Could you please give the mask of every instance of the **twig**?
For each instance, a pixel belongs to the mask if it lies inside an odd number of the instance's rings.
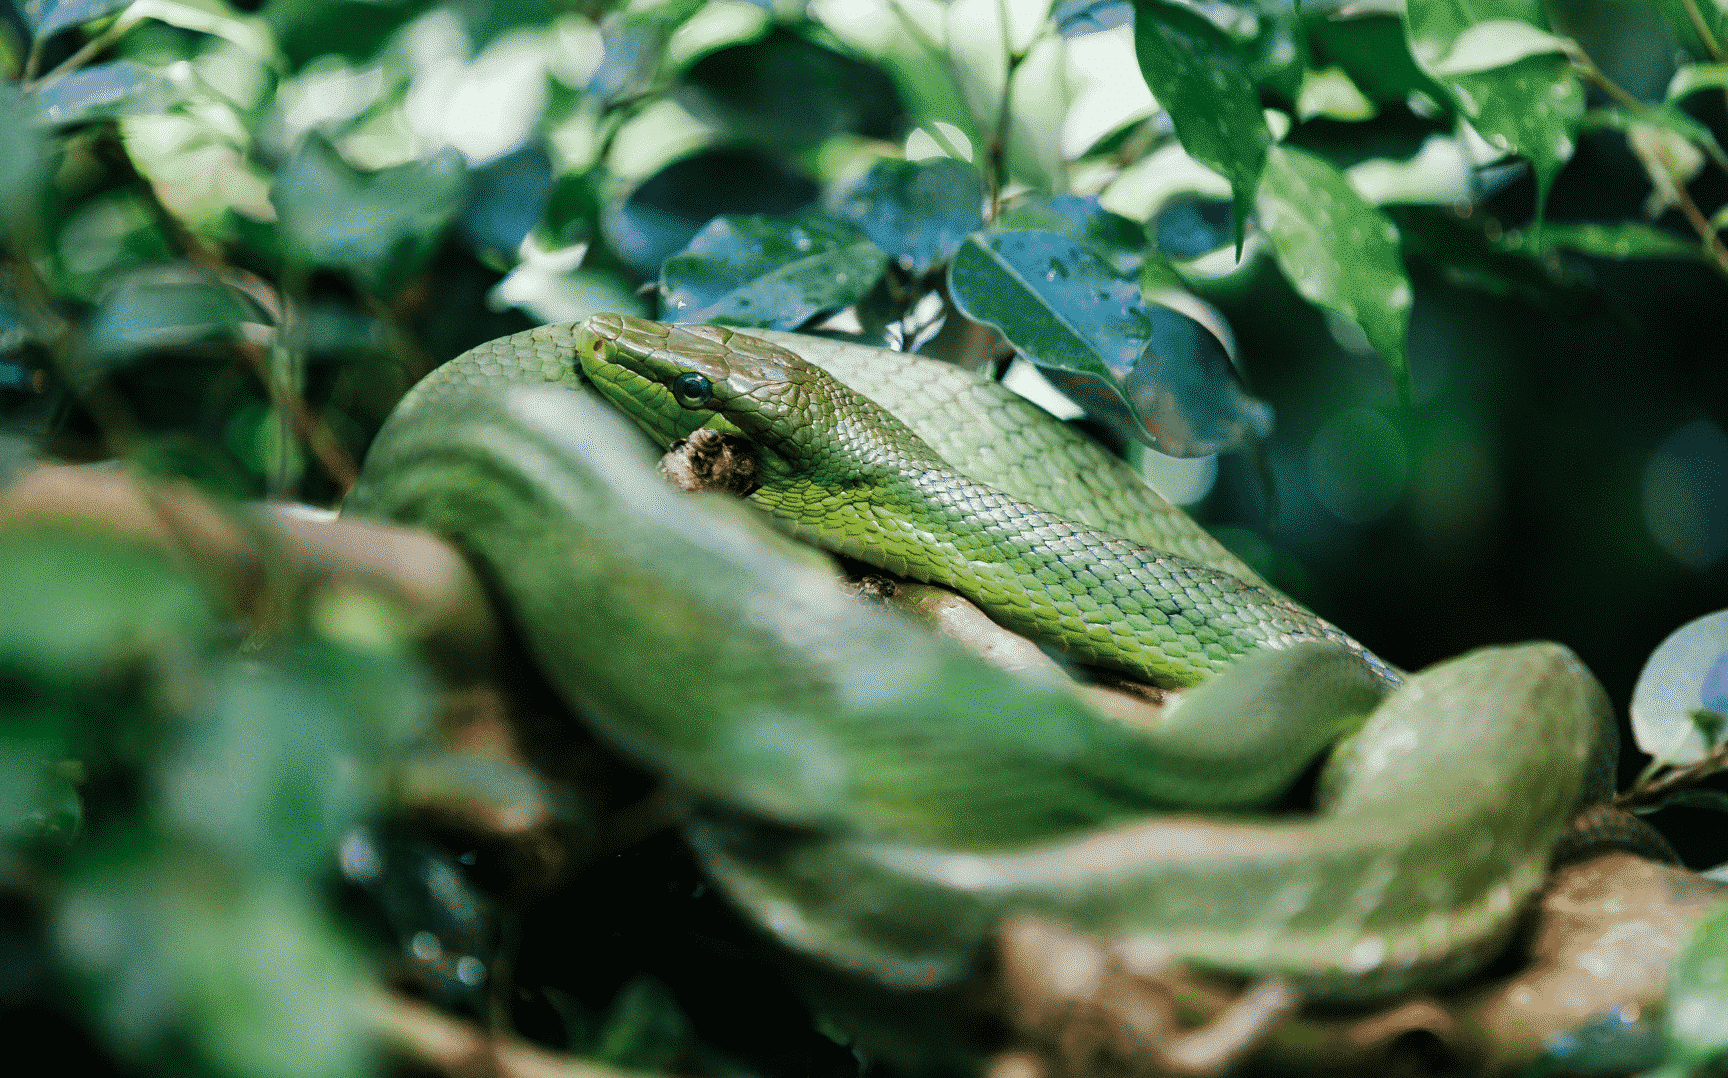
[[[1728,742],[1716,746],[1702,759],[1692,764],[1671,768],[1638,782],[1631,788],[1616,795],[1612,802],[1616,807],[1629,809],[1657,803],[1675,790],[1697,785],[1705,779],[1728,768]]]

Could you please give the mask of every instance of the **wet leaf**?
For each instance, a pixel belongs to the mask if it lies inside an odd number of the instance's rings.
[[[417,271],[441,239],[444,230],[461,207],[467,173],[460,153],[448,148],[429,159],[368,173],[353,168],[320,136],[309,137],[298,155],[280,172],[270,197],[277,211],[288,257],[303,264],[347,269],[372,290],[390,295]]]
[[[1700,710],[1728,716],[1728,611],[1721,611],[1691,621],[1668,636],[1653,652],[1643,667],[1634,689],[1630,708],[1632,728],[1639,747],[1662,762],[1681,766],[1703,759],[1715,742],[1694,718]]]
[[[880,249],[914,275],[920,275],[951,257],[963,239],[982,225],[984,187],[977,170],[965,162],[943,157],[920,161],[882,161],[839,195],[838,214],[853,223]]]
[[[669,320],[784,329],[797,328],[818,313],[850,305],[871,290],[887,261],[881,250],[848,224],[813,212],[792,219],[757,216],[716,218],[681,252],[666,260],[661,276],[665,315]]]
[[[1259,214],[1282,272],[1304,298],[1355,323],[1380,355],[1407,399],[1408,375],[1405,342],[1412,290],[1401,260],[1398,231],[1384,214],[1361,199],[1338,170],[1323,159],[1294,148],[1280,146],[1271,151],[1259,195]]]
[[[31,95],[38,123],[51,126],[64,126],[129,115],[161,112],[182,99],[186,74],[176,78],[131,60],[119,60],[76,71],[48,83]]]
[[[1477,131],[1493,145],[1530,161],[1537,184],[1537,228],[1553,178],[1575,150],[1575,138],[1584,110],[1584,94],[1564,50],[1569,43],[1539,28],[1540,10],[1528,4],[1500,5],[1494,12],[1500,18],[1473,22],[1474,8],[1442,3],[1415,3],[1406,7],[1406,23],[1411,53],[1423,70],[1440,82]]]
[[[1134,220],[1103,208],[1095,196],[1058,195],[1032,198],[1015,203],[997,218],[996,225],[1004,230],[1039,229],[1067,236],[1077,241],[1104,260],[1120,275],[1132,276],[1140,271],[1149,242],[1144,226]]]
[[[1229,36],[1191,9],[1161,0],[1135,0],[1135,47],[1141,70],[1159,105],[1169,113],[1178,139],[1189,155],[1227,178],[1233,190],[1238,247],[1272,139],[1245,61]]]
[[[968,318],[994,326],[1056,385],[1095,418],[1170,455],[1197,456],[1245,445],[1268,431],[1271,417],[1265,406],[1242,393],[1223,348],[1204,327],[1174,310],[1143,302],[1137,284],[1117,276],[1105,262],[1068,237],[1037,230],[978,233],[965,240],[950,266],[949,285],[956,304]]]
[[[17,6],[33,35],[38,38],[46,38],[62,30],[96,20],[126,7],[131,0],[25,0]]]

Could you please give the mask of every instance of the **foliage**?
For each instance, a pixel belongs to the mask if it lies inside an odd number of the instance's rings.
[[[1027,0],[438,4],[420,0],[17,0],[0,20],[0,392],[7,463],[38,452],[87,461],[122,457],[146,482],[184,476],[222,494],[336,503],[394,400],[438,360],[513,329],[607,310],[783,329],[822,326],[984,367],[1023,355],[1108,439],[1191,458],[1263,445],[1274,415],[1240,375],[1254,358],[1321,339],[1329,365],[1310,382],[1371,387],[1310,433],[1311,501],[1280,483],[1289,520],[1324,502],[1340,564],[1425,461],[1465,459],[1410,499],[1433,498],[1436,539],[1481,507],[1470,469],[1491,405],[1420,424],[1389,404],[1422,400],[1411,314],[1426,289],[1469,289],[1528,311],[1597,309],[1620,264],[1681,261],[1728,278],[1723,147],[1728,9],[1720,0],[1658,0],[1650,24],[1684,50],[1663,91],[1620,85],[1572,7],[1521,0],[1474,3]],[[431,696],[390,615],[346,594],[289,618],[249,611],[228,582],[114,539],[20,531],[0,537],[0,813],[7,886],[35,896],[44,969],[28,991],[66,1004],[127,1069],[164,1073],[357,1074],[372,1058],[354,1003],[370,971],[351,916],[330,899],[337,850],[365,865],[395,758],[426,724]],[[742,1066],[689,1031],[663,984],[630,970],[629,990],[546,997],[548,1040],[625,1067]],[[1586,143],[1636,162],[1633,206],[1548,222]],[[805,1056],[753,1056],[763,1073],[843,1069],[851,1057],[802,1029]],[[388,961],[444,962],[451,993],[474,987],[454,950],[431,959],[417,928],[396,926]],[[1241,528],[1235,543],[1284,585],[1307,577]],[[1581,185],[1628,183],[1595,149]],[[1544,388],[1509,407],[1524,421],[1561,391]],[[1584,512],[1535,493],[1563,525]],[[1716,550],[1708,522],[1683,550]],[[1299,296],[1255,320],[1261,298]],[[1149,470],[1176,465],[1131,447]],[[257,961],[229,961],[237,940]]]

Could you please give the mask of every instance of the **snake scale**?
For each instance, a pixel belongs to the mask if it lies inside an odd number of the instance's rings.
[[[1543,877],[1553,845],[1579,804],[1602,795],[1614,732],[1603,692],[1569,650],[1549,642],[1479,650],[1406,678],[1321,619],[1271,589],[1106,453],[997,384],[919,357],[807,337],[663,324],[602,314],[577,325],[545,326],[480,346],[434,372],[403,401],[379,435],[347,509],[421,525],[457,540],[496,587],[549,679],[607,738],[725,812],[698,817],[687,830],[700,857],[734,902],[790,947],[895,988],[937,988],[962,978],[1003,915],[1039,911],[1088,931],[1142,940],[1202,966],[1243,973],[1284,972],[1317,998],[1359,999],[1463,975],[1493,956]],[[1195,686],[1158,729],[1132,729],[1093,713],[1064,690],[1025,683],[844,592],[826,561],[782,533],[969,595],[998,620],[1093,664],[1176,689]],[[662,447],[702,426],[747,439],[760,455],[762,485],[749,500],[674,492],[657,476],[644,430]],[[1269,817],[1251,813],[1332,743],[1312,815]]]

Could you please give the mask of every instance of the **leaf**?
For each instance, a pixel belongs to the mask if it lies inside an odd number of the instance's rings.
[[[1566,52],[1567,42],[1520,20],[1496,19],[1473,24],[1452,40],[1449,50],[1441,57],[1416,56],[1435,77],[1448,77],[1485,71],[1509,65],[1530,56]],[[1435,42],[1431,37],[1425,43]]]
[[[177,27],[222,38],[280,70],[285,70],[286,62],[276,47],[273,35],[261,18],[242,15],[223,0],[134,0],[122,18],[129,22],[149,18]]]
[[[268,317],[234,292],[195,269],[183,266],[164,266],[138,271],[119,278],[102,298],[87,332],[86,349],[94,360],[109,365],[150,350],[176,347],[211,340],[232,340],[243,336],[242,326],[268,321]]]
[[[949,267],[949,288],[957,306],[968,318],[994,326],[1062,390],[1096,418],[1171,455],[1197,456],[1246,445],[1270,429],[1270,411],[1241,391],[1223,347],[1198,322],[1165,307],[1143,303],[1137,284],[1116,276],[1107,264],[1068,237],[1037,230],[977,233],[965,240]]]
[[[189,74],[173,77],[131,60],[119,60],[83,69],[52,80],[29,96],[36,109],[36,122],[47,126],[64,126],[134,114],[161,112],[182,99]]]
[[[1472,7],[1433,0],[1406,5],[1406,24],[1412,56],[1427,73],[1439,81],[1477,131],[1493,145],[1526,158],[1532,165],[1537,185],[1537,228],[1554,177],[1572,154],[1584,106],[1584,94],[1565,51],[1570,44],[1535,25],[1541,15],[1535,7],[1518,4],[1500,5],[1500,19],[1472,22]]]
[[[880,68],[805,39],[783,27],[777,27],[760,40],[710,52],[686,70],[682,84],[695,90],[686,103],[701,115],[709,114],[726,128],[758,143],[804,149],[816,146],[832,136],[849,131],[874,139],[891,139],[897,135],[902,109],[892,83]]]
[[[1728,902],[1720,902],[1695,926],[1688,944],[1670,970],[1662,1027],[1668,1047],[1665,1070],[1677,1074],[1700,1074],[1728,1051]]]
[[[1642,222],[1625,221],[1607,223],[1545,224],[1541,237],[1544,248],[1566,248],[1601,257],[1620,259],[1637,258],[1675,258],[1692,260],[1703,259],[1703,254],[1695,244]]]
[[[1159,105],[1170,115],[1178,140],[1190,156],[1218,172],[1230,182],[1234,197],[1237,247],[1241,245],[1248,215],[1272,139],[1245,61],[1229,36],[1194,11],[1163,0],[1135,0],[1135,47],[1141,71]]]
[[[995,223],[999,229],[1039,229],[1067,236],[1107,262],[1120,275],[1130,277],[1138,273],[1149,245],[1149,239],[1143,226],[1132,219],[1105,209],[1095,196],[1058,195],[1030,198],[1015,203],[1000,214]]]
[[[1723,47],[1728,47],[1728,4],[1720,0],[1655,0],[1655,6],[1669,26],[1676,34],[1682,46],[1696,56],[1707,57],[1721,57]],[[1705,36],[1700,37],[1700,22]]]
[[[449,147],[429,159],[365,174],[349,166],[321,136],[310,136],[292,162],[280,172],[270,196],[279,216],[286,257],[301,264],[345,268],[375,293],[391,294],[416,272],[441,239],[445,228],[461,207],[467,174],[461,155]]]
[[[913,275],[921,275],[950,258],[966,236],[982,226],[984,187],[977,170],[967,163],[946,157],[919,161],[881,161],[839,195],[837,210],[840,216],[855,224],[875,245]]]
[[[27,122],[31,109],[28,98],[13,84],[0,81],[0,226],[7,226],[6,231],[21,235],[28,234],[13,222],[21,222],[35,210],[37,196],[42,186],[49,148],[46,139],[34,125]]]
[[[1666,102],[1672,104],[1691,94],[1704,90],[1728,88],[1728,63],[1692,64],[1683,66],[1676,72],[1667,89]]]
[[[215,629],[213,618],[197,588],[161,553],[117,537],[59,527],[31,527],[0,534],[0,669],[13,676],[51,684],[69,684],[104,676],[159,649],[199,644]]]
[[[817,212],[789,219],[760,216],[715,218],[680,253],[665,260],[660,282],[667,319],[682,322],[700,322],[792,330],[819,313],[853,304],[874,286],[887,261],[882,251],[849,225]]]
[[[1387,216],[1361,199],[1338,170],[1322,159],[1292,147],[1279,146],[1270,153],[1258,200],[1261,224],[1269,236],[1276,261],[1297,292],[1313,304],[1334,312],[1358,326],[1385,362],[1403,397],[1408,400],[1407,323],[1413,293],[1401,259],[1398,231]]]
[[[68,28],[96,20],[127,6],[130,0],[25,0],[18,7],[34,37],[44,39]]]
[[[1632,729],[1639,747],[1662,763],[1682,766],[1700,761],[1714,746],[1692,718],[1700,709],[1728,713],[1728,632],[1728,609],[1693,620],[1669,635],[1649,656],[1635,684],[1630,708]]]

